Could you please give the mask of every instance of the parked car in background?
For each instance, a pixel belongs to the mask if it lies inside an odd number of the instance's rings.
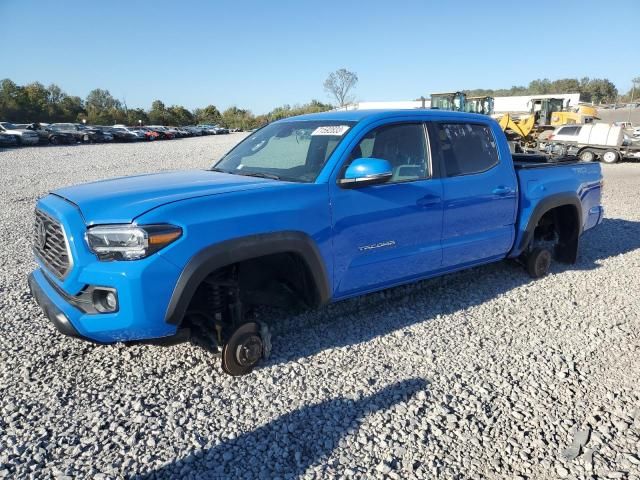
[[[155,132],[158,134],[158,139],[163,139],[161,140],[169,139],[173,139],[175,136],[175,134],[167,129],[163,126],[162,126],[153,125],[145,127]]]
[[[133,141],[144,140],[145,136],[143,132],[134,130],[122,125],[116,125],[112,127],[108,127],[109,131],[114,137],[114,141],[118,141],[129,142]]]
[[[216,124],[217,125],[213,125],[203,124],[205,125],[200,125],[210,134],[216,135],[221,134],[228,134],[229,130],[226,128]]]
[[[547,139],[548,142],[575,142],[579,133],[581,129],[581,125],[567,125],[565,126],[557,127]]]
[[[101,127],[70,123],[54,123],[48,127],[54,131],[70,133],[78,141],[84,143],[104,143],[113,141],[113,135],[110,133],[102,130]]]
[[[166,131],[167,131],[171,132],[174,136],[174,138],[182,138],[186,136],[188,136],[189,135],[178,128],[180,127],[170,126],[165,126]]]
[[[184,126],[186,127],[181,127],[189,132],[190,132],[191,136],[201,136],[203,135],[202,130],[194,126]]]
[[[77,142],[88,143],[90,142],[89,132],[79,127],[79,125],[72,123],[56,123],[49,125],[49,128],[55,131],[59,132],[63,132],[71,134]]]
[[[0,132],[0,148],[10,147],[14,147],[18,145],[18,141],[15,135],[9,134],[4,132]]]
[[[183,138],[189,137],[193,136],[193,133],[189,130],[183,127],[174,127]]]
[[[201,124],[196,127],[200,129],[201,129],[204,135],[212,135],[217,134],[215,127],[212,125],[205,124]]]
[[[146,127],[129,127],[133,130],[137,132],[141,132],[144,136],[144,139],[148,141],[152,141],[157,139],[158,137],[159,139],[159,134],[156,132]]]
[[[35,145],[39,143],[40,139],[37,133],[27,129],[19,127],[9,122],[0,122],[0,132],[12,135],[16,138],[18,145]]]
[[[51,129],[48,124],[33,123],[29,124],[16,124],[17,127],[33,131],[39,136],[39,144],[51,144],[55,145],[62,144],[73,144],[77,142],[72,134]]]
[[[104,129],[109,127],[92,126],[88,126],[80,125],[79,127],[84,131],[88,132],[90,141],[92,143],[102,143],[113,142],[114,138],[113,134]]]

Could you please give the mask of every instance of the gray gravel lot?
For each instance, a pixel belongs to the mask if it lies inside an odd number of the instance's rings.
[[[272,356],[264,366],[246,378],[231,378],[221,373],[217,360],[196,346],[99,346],[60,336],[43,316],[28,293],[26,277],[34,266],[30,249],[35,199],[58,186],[114,176],[171,169],[205,167],[242,137],[233,135],[151,143],[32,148],[0,151],[0,265],[0,478],[335,478],[491,478],[530,479],[581,478],[640,478],[640,164],[604,166],[606,221],[582,239],[579,263],[573,267],[554,265],[552,275],[533,282],[519,266],[505,262],[336,304],[320,310],[285,317],[274,311],[263,314],[275,320]]]

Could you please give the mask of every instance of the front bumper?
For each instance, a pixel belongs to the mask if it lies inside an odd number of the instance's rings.
[[[137,282],[132,283],[129,279],[107,274],[114,281],[113,285],[119,294],[118,310],[110,313],[86,312],[78,302],[78,297],[65,292],[41,267],[29,274],[28,282],[32,295],[45,314],[58,330],[66,335],[91,341],[96,343],[105,344],[123,341],[152,340],[175,335],[178,327],[165,323],[164,318],[169,298],[168,292],[164,293],[155,285],[155,291],[148,291]],[[169,276],[166,270],[163,274],[156,270],[148,273],[155,277]]]
[[[71,323],[68,316],[63,312],[45,292],[36,278],[38,275],[43,276],[39,269],[29,274],[28,283],[31,294],[46,316],[62,334],[72,337],[88,339],[80,335],[76,329]]]

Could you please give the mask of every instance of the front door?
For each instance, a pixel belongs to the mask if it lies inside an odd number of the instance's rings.
[[[361,138],[342,168],[340,176],[351,161],[357,158],[368,157],[387,160],[393,168],[393,177],[384,184],[345,189],[335,184],[331,185],[334,249],[335,254],[334,269],[335,298],[343,297],[390,286],[424,276],[440,268],[441,262],[442,187],[441,180],[433,178],[425,126],[421,123],[393,123],[373,128]]]

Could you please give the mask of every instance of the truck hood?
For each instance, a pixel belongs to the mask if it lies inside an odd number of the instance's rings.
[[[128,223],[148,211],[168,203],[199,197],[226,193],[257,188],[267,188],[282,183],[275,180],[221,173],[203,170],[194,170],[142,175],[117,178],[62,188],[51,192],[79,206],[87,225],[117,223]]]

